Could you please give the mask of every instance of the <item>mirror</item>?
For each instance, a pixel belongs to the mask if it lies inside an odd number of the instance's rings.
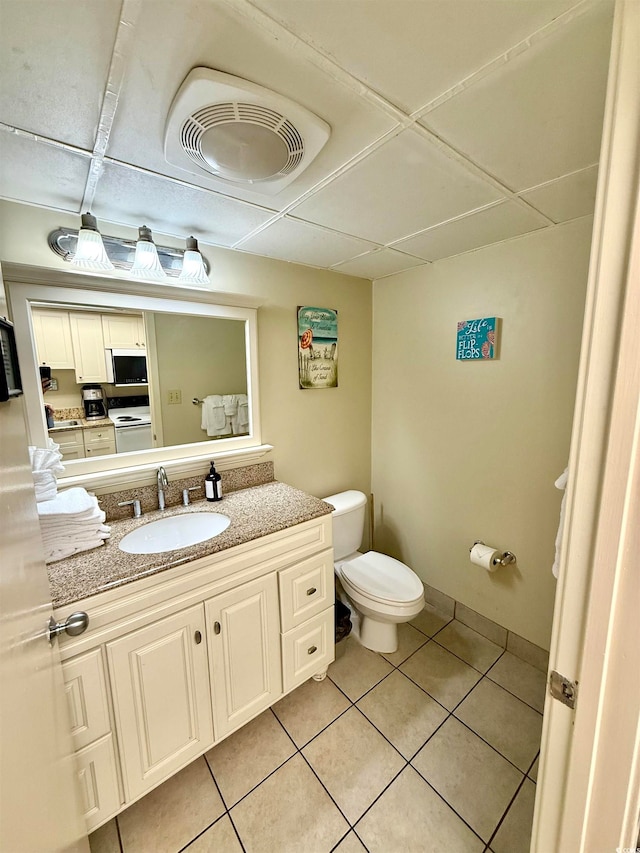
[[[58,444],[64,435],[67,444],[75,431],[76,446],[65,448],[64,461],[67,476],[143,464],[210,455],[215,445],[215,453],[258,445],[256,338],[256,309],[189,301],[194,292],[179,288],[180,299],[17,283],[8,284],[23,374],[31,443],[41,446],[49,434]],[[82,432],[58,428],[61,422],[76,419]],[[198,293],[199,300],[214,295]],[[40,366],[47,379],[42,382]],[[157,285],[148,289],[157,294]]]

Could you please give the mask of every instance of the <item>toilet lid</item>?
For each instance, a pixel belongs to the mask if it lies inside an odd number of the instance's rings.
[[[395,602],[407,602],[414,601],[424,595],[424,589],[421,581],[413,571],[403,563],[386,555],[374,551],[370,551],[350,561],[341,565],[341,571],[346,580],[357,590],[366,596],[384,601]]]

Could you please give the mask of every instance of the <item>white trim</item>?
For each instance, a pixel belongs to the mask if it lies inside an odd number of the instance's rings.
[[[640,782],[637,754],[640,705],[640,674],[635,656],[638,648],[638,550],[630,551],[631,540],[639,536],[630,513],[633,498],[638,502],[638,422],[640,353],[637,336],[640,293],[640,272],[632,270],[631,258],[637,258],[639,235],[633,230],[640,159],[639,136],[640,118],[638,54],[640,27],[640,4],[618,0],[616,7],[582,347],[567,493],[567,512],[549,665],[579,685],[576,712],[547,696],[542,737],[541,758],[531,850],[536,851],[567,850],[591,853],[636,845]]]

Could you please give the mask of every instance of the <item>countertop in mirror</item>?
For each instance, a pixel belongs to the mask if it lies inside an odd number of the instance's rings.
[[[53,436],[55,441],[55,434],[76,429],[102,428],[113,427],[113,423],[108,417],[98,419],[88,420],[85,418],[76,418],[77,423],[63,426],[55,426],[48,429],[49,434]]]
[[[333,509],[330,505],[304,492],[279,482],[272,482],[231,493],[218,502],[197,501],[186,507],[180,505],[161,511],[150,512],[138,519],[133,518],[111,522],[111,536],[102,546],[50,564],[47,568],[54,607],[60,607],[184,563],[204,557],[331,513]],[[222,513],[231,519],[231,525],[216,537],[192,546],[169,552],[149,554],[129,554],[119,550],[118,544],[125,535],[141,525],[168,516],[183,513],[205,511]]]

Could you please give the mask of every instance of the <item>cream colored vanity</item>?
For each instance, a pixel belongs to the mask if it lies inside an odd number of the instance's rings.
[[[88,831],[92,831],[312,676],[322,677],[334,656],[334,580],[330,514],[326,514],[147,576],[57,608],[54,617],[63,622],[73,611],[86,610],[91,621],[87,632],[75,637],[61,636],[61,654]]]

